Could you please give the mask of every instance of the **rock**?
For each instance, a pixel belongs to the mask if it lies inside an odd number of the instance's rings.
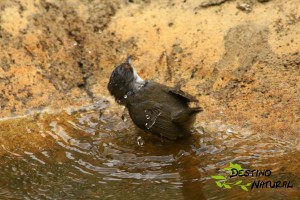
[[[169,85],[180,85],[185,90],[198,98],[205,111],[197,117],[198,122],[220,121],[242,127],[249,127],[258,132],[286,137],[299,137],[299,125],[300,113],[299,106],[300,86],[299,55],[300,47],[299,20],[300,16],[296,10],[300,10],[300,6],[292,1],[273,1],[267,4],[255,4],[255,12],[250,12],[252,8],[250,3],[240,3],[238,7],[247,13],[247,15],[236,11],[236,1],[209,1],[200,8],[198,1],[193,0],[183,3],[147,1],[100,1],[61,1],[57,0],[45,1],[1,1],[0,44],[1,53],[0,58],[0,118],[26,114],[33,110],[40,110],[46,108],[63,108],[71,105],[78,106],[88,104],[95,98],[108,98],[107,83],[113,68],[120,63],[129,55],[135,55],[134,65],[142,78],[147,78]],[[203,10],[203,6],[211,8]]]
[[[237,8],[240,10],[247,12],[251,12],[252,8],[250,4],[246,3],[237,3]]]
[[[220,5],[226,2],[227,1],[229,0],[212,0],[205,2],[201,3],[201,5],[199,6],[206,8],[207,7]]]

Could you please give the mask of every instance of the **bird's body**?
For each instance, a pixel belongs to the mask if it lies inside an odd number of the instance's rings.
[[[174,88],[152,81],[144,81],[139,77],[130,63],[130,58],[126,62],[118,66],[112,73],[108,87],[109,91],[116,99],[119,104],[125,105],[129,112],[131,118],[138,127],[157,135],[173,140],[180,138],[186,137],[190,135],[190,131],[189,129],[195,118],[195,114],[203,110],[199,107],[193,108],[188,107],[188,103],[197,101],[194,97],[178,89]]]

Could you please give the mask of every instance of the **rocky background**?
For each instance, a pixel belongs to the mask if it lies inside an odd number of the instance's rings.
[[[241,127],[248,127],[257,132],[274,135],[290,140],[299,138],[300,130],[300,0],[164,0],[160,1],[118,0],[109,1],[97,0],[70,0],[66,1],[54,0],[1,0],[0,8],[0,118],[11,117],[46,109],[59,109],[71,106],[83,106],[103,97],[113,102],[106,88],[109,77],[114,67],[122,62],[129,55],[133,55],[135,59],[133,63],[141,77],[170,85],[178,85],[184,90],[196,96],[205,111],[198,115],[197,121],[204,123],[219,120],[223,123],[231,124]]]

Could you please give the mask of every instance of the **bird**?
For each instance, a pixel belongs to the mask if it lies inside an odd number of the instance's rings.
[[[170,87],[151,80],[143,80],[137,73],[135,69],[132,65],[132,57],[130,55],[124,62],[117,66],[116,66],[111,75],[107,87],[109,92],[115,99],[117,103],[126,107],[132,120],[136,126],[145,131],[170,140],[176,140],[181,138],[185,138],[191,135],[190,129],[195,120],[196,114],[204,110],[200,107],[189,107],[189,103],[198,101],[195,97],[181,90],[177,87]]]

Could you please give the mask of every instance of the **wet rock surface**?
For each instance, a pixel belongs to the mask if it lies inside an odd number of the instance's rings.
[[[37,0],[33,1],[0,1],[0,87],[1,117],[8,117],[25,114],[34,110],[41,110],[47,108],[64,108],[68,106],[79,106],[90,103],[95,98],[110,98],[106,86],[112,69],[130,54],[135,56],[134,64],[141,77],[172,85],[178,85],[198,98],[205,111],[196,120],[203,123],[217,120],[242,127],[248,127],[257,132],[275,135],[288,139],[299,137],[300,129],[300,22],[299,5],[297,0],[279,1],[238,1],[251,5],[251,12],[245,12],[236,8],[237,1],[218,1],[217,5],[202,7],[207,1],[115,1],[83,1],[75,0],[62,2],[54,0]]]

